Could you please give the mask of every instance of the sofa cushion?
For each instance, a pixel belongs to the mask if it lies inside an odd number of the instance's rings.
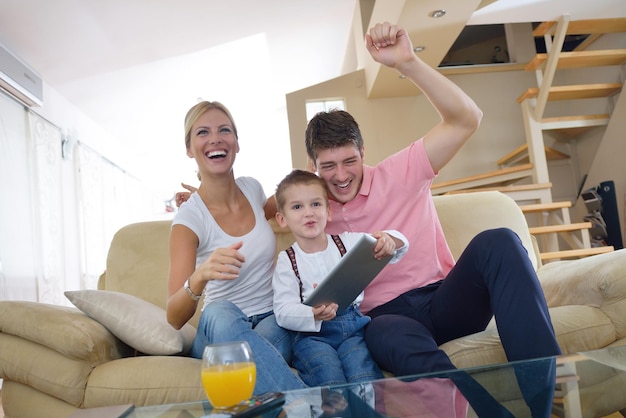
[[[599,347],[604,347],[615,341],[616,337],[614,325],[608,317],[600,310],[591,306],[579,305],[570,305],[566,306],[559,306],[550,308],[550,314],[559,346],[563,354],[571,354],[583,351],[595,350]]]
[[[626,307],[626,249],[616,251],[575,260],[557,261],[549,263],[541,267],[537,272],[549,306],[576,305],[586,305],[599,308],[612,321],[618,338],[626,338],[626,316],[623,311]]]
[[[74,305],[86,314],[103,325],[118,338],[141,353],[152,355],[170,355],[188,352],[195,336],[196,329],[187,323],[180,331],[175,329],[167,322],[165,310],[151,303],[131,295],[119,292],[96,290],[81,290],[79,291],[66,291],[65,295]]]
[[[61,353],[31,341],[10,334],[0,333],[0,374],[6,382],[11,381],[21,383],[78,407],[83,403],[84,392],[89,376],[95,365],[85,361],[71,358]],[[3,387],[3,397],[5,396]]]
[[[158,221],[140,222],[127,225],[118,230],[113,237],[108,251],[105,275],[101,290],[117,291],[133,295],[165,309],[168,295],[169,249],[169,236],[171,228],[171,220]]]
[[[564,354],[569,354],[584,351],[592,350],[598,347],[603,347],[615,341],[615,329],[610,319],[598,309],[589,306],[579,305],[570,305],[550,308],[550,314],[559,346]],[[497,329],[492,321],[486,330],[447,342],[439,347],[450,357],[455,367],[464,368],[507,362],[506,356],[500,341]]]
[[[83,361],[88,364],[95,365],[132,354],[132,350],[118,339],[101,324],[86,315],[76,308],[25,301],[0,301],[0,332],[13,335],[49,348],[69,358]]]
[[[467,193],[450,196],[432,196],[440,220],[447,243],[455,259],[459,257],[470,241],[479,233],[485,230],[503,227],[513,230],[521,239],[535,270],[539,264],[532,238],[529,231],[526,219],[519,206],[510,196],[494,191],[486,191],[482,192]]]
[[[76,407],[60,399],[40,391],[28,385],[8,380],[4,380],[2,387],[2,397],[4,401],[2,405],[5,417],[38,418],[42,417],[51,418],[61,417],[66,418],[76,411]]]
[[[137,406],[153,405],[203,400],[207,399],[202,386],[200,374],[201,360],[189,357],[175,356],[145,356],[141,357],[127,358],[104,364],[94,369],[89,379],[85,394],[84,407],[91,408],[116,404],[126,404],[131,403]]]
[[[466,368],[498,363],[503,363],[507,361],[496,327],[488,327],[486,330],[444,343],[440,347],[450,358],[453,364],[458,368]]]

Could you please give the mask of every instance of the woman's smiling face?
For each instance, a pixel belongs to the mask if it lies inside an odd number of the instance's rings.
[[[232,124],[229,118],[225,113],[218,109],[210,109],[199,117],[192,127],[190,145],[187,150],[188,157],[195,159],[201,172],[205,171],[212,172],[220,172],[232,170],[236,155],[239,151],[239,144]]]

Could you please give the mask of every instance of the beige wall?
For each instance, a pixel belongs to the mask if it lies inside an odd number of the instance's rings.
[[[438,116],[424,95],[381,99],[367,99],[363,69],[287,95],[287,102],[293,166],[303,168],[307,162],[304,144],[304,134],[306,127],[305,101],[340,97],[345,99],[347,109],[360,124],[365,143],[365,162],[372,165],[404,147],[421,136],[438,121]],[[526,88],[536,86],[535,74],[522,71],[511,71],[448,76],[475,100],[484,113],[481,127],[440,174],[436,181],[443,181],[497,169],[496,161],[525,142],[521,107],[515,100]],[[624,232],[624,201],[626,197],[626,171],[623,160],[626,156],[626,105],[623,98],[617,102],[610,125],[606,128],[595,128],[570,143],[559,137],[545,135],[546,144],[575,157],[579,170],[575,171],[569,162],[550,162],[550,172],[555,200],[575,200],[581,177],[587,172],[589,177],[584,187],[590,187],[606,180],[615,180],[617,188],[621,227]],[[569,84],[583,78],[582,83],[607,81],[618,81],[620,68],[615,67],[596,70],[573,70],[566,74],[557,74],[554,84]],[[545,115],[602,113],[608,111],[608,101],[604,99],[551,104]],[[580,199],[573,212],[575,220],[581,220],[586,210]],[[621,36],[606,39],[619,45],[625,38]]]
[[[394,152],[403,148],[425,132],[417,133],[422,121],[426,120],[429,125],[436,122],[437,116],[431,106],[426,106],[421,110],[419,98],[414,97],[368,100],[365,96],[365,84],[363,71],[357,71],[315,86],[287,95],[287,104],[292,152],[292,159],[294,167],[305,168],[306,160],[306,152],[304,144],[304,135],[306,128],[306,115],[304,106],[305,100],[324,99],[332,97],[344,98],[347,109],[355,118],[359,124],[365,140],[365,159],[367,164],[374,164]],[[420,112],[421,118],[414,118],[414,112]]]

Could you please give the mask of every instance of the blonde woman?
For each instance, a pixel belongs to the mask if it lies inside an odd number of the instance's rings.
[[[266,213],[275,214],[274,199],[267,200],[259,182],[251,177],[235,178],[233,167],[240,146],[235,123],[228,109],[220,103],[204,101],[192,107],[185,117],[185,142],[187,155],[196,161],[201,182],[199,187],[180,208],[174,219],[170,239],[169,297],[167,307],[167,319],[173,327],[180,328],[194,315],[198,303],[203,303],[202,313],[191,352],[192,357],[200,358],[206,344],[226,341],[245,340],[250,344],[257,364],[257,381],[254,394],[305,387],[290,369],[285,359],[290,357],[291,341],[288,333],[277,326],[272,309],[272,277],[275,247],[274,233],[266,220]]]

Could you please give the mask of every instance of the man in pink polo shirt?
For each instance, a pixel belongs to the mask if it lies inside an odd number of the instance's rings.
[[[367,345],[380,367],[397,375],[405,375],[455,369],[448,357],[438,346],[450,340],[484,330],[494,314],[504,349],[510,361],[551,356],[560,354],[543,294],[528,256],[517,235],[507,228],[485,231],[476,236],[456,263],[449,250],[432,200],[430,187],[433,179],[478,128],[482,113],[473,100],[452,82],[427,65],[416,56],[407,33],[396,25],[376,24],[366,36],[367,49],[375,61],[394,69],[417,85],[439,113],[441,121],[422,138],[373,167],[365,166],[363,141],[357,122],[345,111],[320,112],[309,122],[306,132],[306,148],[318,174],[326,181],[331,197],[332,217],[325,232],[332,234],[348,231],[400,230],[411,244],[402,262],[388,267],[366,288],[361,310],[373,319],[364,332]]]

